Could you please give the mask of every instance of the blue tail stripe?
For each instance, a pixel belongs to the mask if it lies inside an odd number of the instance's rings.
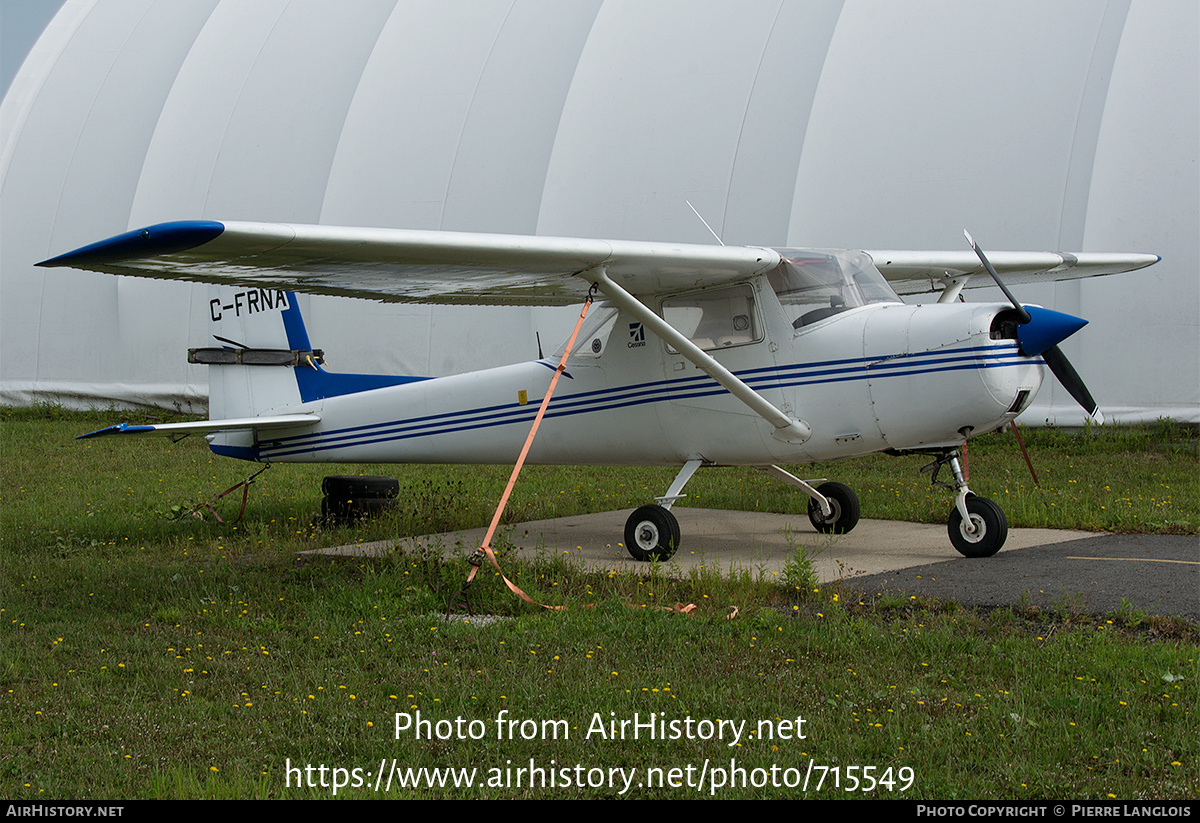
[[[431,379],[426,377],[345,373],[331,373],[314,364],[293,367],[302,402],[307,402]],[[312,350],[295,294],[286,291],[288,306],[282,314],[289,347],[296,351],[308,351]]]

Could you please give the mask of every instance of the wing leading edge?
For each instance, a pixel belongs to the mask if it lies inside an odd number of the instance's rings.
[[[590,279],[576,276],[600,266],[631,295],[640,296],[724,283],[766,272],[779,265],[783,255],[774,249],[673,243],[247,222],[187,221],[159,224],[119,235],[41,262],[42,267],[70,267],[122,275],[280,289],[298,292],[358,297],[388,302],[517,305],[565,305],[582,301]],[[967,286],[992,285],[973,251],[867,251],[881,272],[901,295],[938,291],[950,280],[964,280]],[[989,257],[1008,282],[1017,283],[1070,279],[1135,270],[1159,261],[1153,254],[990,252]]]
[[[39,263],[47,267],[64,266],[123,275],[281,289],[300,292],[358,297],[390,302],[539,305],[566,305],[582,301],[590,284],[574,275],[602,265],[636,295],[725,282],[768,271],[781,261],[778,252],[764,248],[431,231],[236,222],[195,221],[160,224],[120,235]]]
[[[1132,271],[1152,265],[1161,259],[1158,255],[1129,253],[1092,253],[989,251],[987,256],[1008,285],[1076,279]],[[973,250],[949,251],[867,250],[877,268],[900,294],[914,294],[940,291],[947,280],[966,279],[965,288],[994,286],[994,282]]]

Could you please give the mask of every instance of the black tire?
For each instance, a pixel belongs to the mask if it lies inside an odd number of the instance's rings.
[[[322,485],[323,494],[328,497],[345,500],[353,498],[359,499],[376,498],[398,498],[399,484],[397,478],[370,476],[325,476]]]
[[[633,512],[627,521],[624,532],[625,544],[628,552],[635,560],[644,561],[655,559],[662,561],[668,559],[674,555],[680,543],[680,532],[677,519],[670,511],[658,505],[648,505],[639,508]]]
[[[1007,537],[1008,527],[1006,517],[1001,508],[989,499],[968,495],[965,506],[978,531],[975,535],[965,531],[963,519],[956,506],[951,512],[948,524],[949,537],[956,550],[966,557],[989,557],[995,555],[1003,545]]]
[[[359,521],[371,519],[381,512],[395,507],[397,501],[387,498],[335,498],[327,496],[322,499],[322,517],[324,522],[333,525],[349,525]]]
[[[845,534],[853,530],[860,519],[860,505],[857,497],[851,488],[844,484],[835,482],[826,482],[817,487],[817,491],[828,499],[832,509],[831,516],[827,519],[823,516],[820,505],[813,499],[809,499],[808,514],[811,523],[818,532],[828,534]]]

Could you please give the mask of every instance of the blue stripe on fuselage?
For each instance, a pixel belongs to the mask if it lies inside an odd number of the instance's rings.
[[[892,357],[862,357],[798,365],[757,368],[736,373],[740,378],[756,389],[782,388],[973,369],[1007,367],[1022,362],[1015,343],[1005,343],[992,346],[959,348],[933,353],[902,354]],[[332,430],[266,441],[261,448],[264,457],[273,458],[494,427],[532,421],[538,409],[533,405],[514,408],[509,403]],[[723,395],[728,391],[706,375],[681,379],[657,381],[567,395],[552,402],[545,416],[551,418],[614,410],[658,402]]]

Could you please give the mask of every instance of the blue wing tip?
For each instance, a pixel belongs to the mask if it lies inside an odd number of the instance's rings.
[[[101,436],[115,434],[132,433],[154,431],[155,427],[152,425],[130,425],[126,423],[121,423],[78,436],[74,439],[84,439]]]
[[[37,263],[40,267],[79,267],[180,252],[202,245],[218,237],[225,229],[224,224],[216,221],[194,220],[161,223],[115,236]]]

